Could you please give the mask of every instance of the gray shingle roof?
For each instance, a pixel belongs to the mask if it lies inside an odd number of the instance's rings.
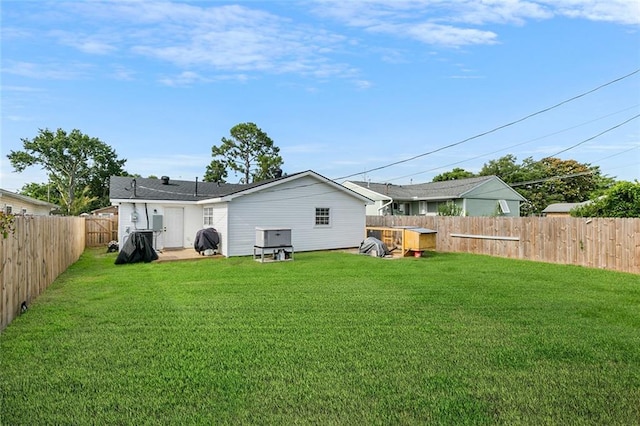
[[[197,182],[197,190],[195,181],[171,180],[165,185],[162,179],[148,178],[139,178],[116,176],[111,176],[110,181],[110,199],[130,199],[153,200],[186,201],[197,201],[221,197],[258,186],[284,178],[273,179],[249,184],[238,184],[202,182]]]
[[[387,195],[395,200],[409,200],[415,198],[447,199],[460,198],[462,195],[487,181],[496,178],[493,176],[483,176],[464,179],[416,184],[404,185],[399,185],[358,181],[350,181],[353,183],[383,195]]]

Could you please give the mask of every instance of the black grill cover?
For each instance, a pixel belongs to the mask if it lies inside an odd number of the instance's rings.
[[[217,231],[213,228],[205,228],[198,231],[197,232],[194,242],[194,249],[199,253],[201,253],[208,249],[217,250],[219,242],[219,235]]]
[[[359,249],[359,254],[371,254],[372,250],[376,250],[378,257],[383,257],[390,254],[390,252],[387,247],[383,242],[378,239],[374,237],[368,237],[361,242]]]
[[[115,264],[121,264],[143,262],[147,263],[158,259],[158,255],[154,250],[149,240],[146,235],[140,232],[132,232],[124,244],[116,259]]]

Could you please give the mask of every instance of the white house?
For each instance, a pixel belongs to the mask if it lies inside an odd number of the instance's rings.
[[[251,184],[222,184],[206,182],[172,180],[165,176],[160,179],[137,178],[112,176],[110,182],[110,198],[112,205],[117,205],[119,210],[118,234],[120,246],[131,232],[138,230],[152,232],[155,249],[192,248],[197,231],[206,227],[214,227],[220,235],[220,252],[226,257],[252,254],[256,238],[256,228],[282,228],[291,229],[291,239],[295,252],[357,247],[364,237],[366,222],[365,207],[371,200],[343,186],[312,171],[306,171],[270,180]]]

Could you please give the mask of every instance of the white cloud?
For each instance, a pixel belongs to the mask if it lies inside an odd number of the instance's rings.
[[[344,37],[324,30],[310,27],[268,12],[240,5],[211,6],[213,3],[133,2],[92,2],[90,7],[86,4],[74,4],[73,9],[100,28],[94,34],[88,27],[80,28],[74,39],[60,35],[60,42],[86,52],[103,53],[116,50],[145,56],[153,60],[169,63],[188,72],[198,72],[203,78],[210,79],[208,73],[224,72],[265,72],[274,74],[293,73],[316,77],[352,75],[350,67],[330,59],[330,55],[347,41]]]
[[[364,88],[369,84],[361,75],[361,70],[348,63],[348,58],[361,57],[363,53],[379,53],[386,61],[397,63],[412,60],[395,44],[394,40],[410,40],[430,46],[452,48],[500,43],[500,25],[523,25],[532,20],[544,20],[558,16],[631,25],[640,23],[640,0],[351,0],[318,0],[306,3],[292,2],[281,5],[303,13],[301,8],[325,20],[316,25],[267,10],[263,3],[244,2],[233,6],[214,2],[140,1],[97,1],[87,2],[67,2],[45,3],[37,7],[39,14],[31,19],[40,19],[53,29],[40,34],[34,25],[32,33],[15,25],[3,28],[3,38],[53,38],[60,46],[71,47],[88,55],[113,56],[119,64],[134,56],[143,56],[154,63],[171,67],[159,70],[162,84],[177,86],[228,79],[245,80],[255,74],[298,75],[317,79],[342,78],[355,82],[357,87]],[[15,62],[3,65],[3,72],[35,78],[68,79],[90,75],[87,64],[47,63]],[[133,79],[134,72],[121,65],[112,76],[118,79]],[[358,31],[377,37],[368,46]]]
[[[466,28],[459,28],[454,26],[429,23],[423,23],[406,27],[404,33],[419,41],[429,44],[447,46],[459,46],[481,44],[496,44],[497,34],[493,32]]]
[[[2,72],[4,73],[37,79],[66,80],[72,80],[87,75],[92,67],[91,65],[82,63],[69,63],[65,64],[53,63],[45,63],[47,64],[19,61],[7,61],[7,64],[2,67]]]
[[[636,0],[555,0],[542,2],[554,8],[558,14],[574,18],[581,18],[596,21],[601,21],[629,25],[640,25],[640,1]]]
[[[640,2],[636,0],[552,0],[544,1],[522,0],[412,0],[403,1],[369,0],[358,0],[346,2],[341,0],[316,0],[313,11],[320,16],[333,19],[351,27],[361,28],[369,32],[383,33],[399,37],[410,38],[426,44],[452,47],[468,45],[497,43],[498,33],[470,27],[491,24],[509,24],[524,25],[527,21],[549,19],[559,15],[596,21],[606,21],[621,24],[640,24]]]

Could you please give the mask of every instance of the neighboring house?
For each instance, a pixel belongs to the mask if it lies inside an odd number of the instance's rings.
[[[23,195],[14,193],[6,190],[0,189],[0,206],[3,212],[7,214],[22,215],[49,215],[51,211],[57,209],[57,205]]]
[[[371,200],[347,188],[312,171],[307,171],[266,181],[249,184],[222,184],[206,182],[170,180],[166,175],[160,179],[121,177],[111,176],[110,187],[110,202],[119,208],[118,236],[121,247],[131,231],[140,230],[153,230],[154,245],[155,249],[193,248],[196,232],[205,227],[214,227],[220,236],[220,252],[227,257],[253,254],[257,227],[291,229],[291,241],[295,251],[307,251],[357,247],[364,238],[366,222],[365,207]]]
[[[520,216],[520,203],[526,201],[520,194],[496,176],[485,176],[464,179],[417,184],[401,185],[355,181],[345,181],[343,185],[373,200],[374,204],[366,207],[366,215],[437,215],[440,205],[454,202],[465,216]]]
[[[550,217],[570,217],[570,211],[575,208],[580,207],[586,204],[590,203],[590,201],[584,201],[586,202],[574,203],[554,203],[549,205],[541,212],[543,216]]]
[[[110,217],[117,216],[118,214],[118,206],[112,206],[109,206],[97,209],[91,211],[91,215],[93,216],[104,217]]]

